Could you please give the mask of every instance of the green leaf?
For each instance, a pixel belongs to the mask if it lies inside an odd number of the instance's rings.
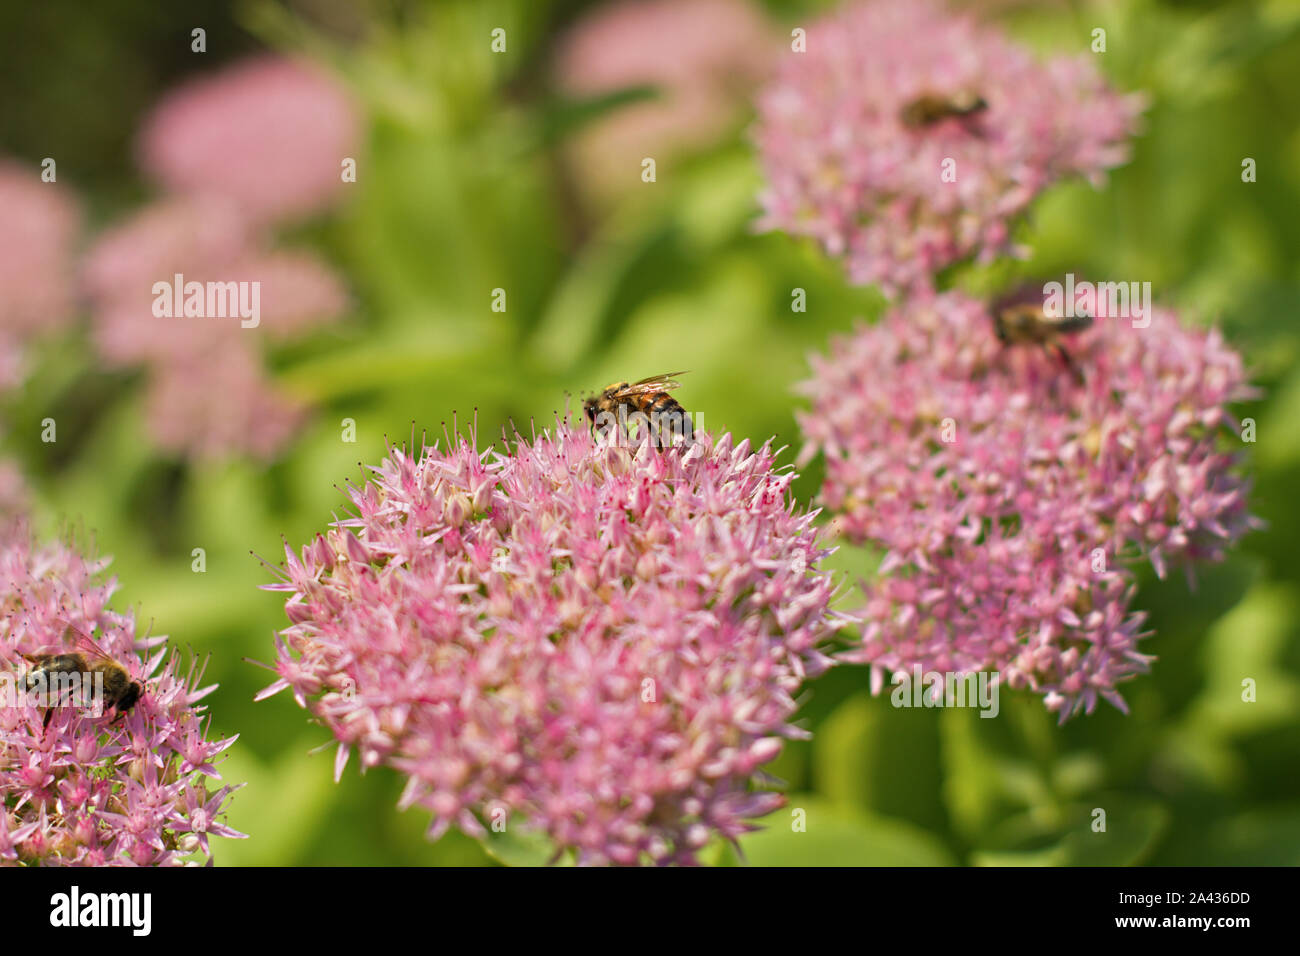
[[[1119,796],[1099,797],[1094,805],[1074,804],[1059,810],[1034,810],[1005,820],[989,835],[993,848],[978,850],[971,855],[972,864],[982,866],[1127,866],[1139,864],[1153,852],[1169,823],[1169,814],[1162,805],[1144,799]],[[1105,810],[1104,831],[1093,830],[1097,810]]]
[[[851,811],[811,795],[794,795],[789,798],[788,805],[761,821],[766,829],[741,837],[740,843],[745,863],[752,866],[944,866],[953,864],[953,857],[940,839],[928,832],[905,822]],[[793,828],[801,820],[805,828],[802,832]]]
[[[1261,417],[1258,428],[1258,441],[1256,454],[1261,467],[1277,469],[1293,466],[1300,461],[1300,431],[1294,424],[1300,414],[1300,369],[1290,375],[1270,401],[1267,413]]]
[[[278,760],[270,764],[260,762],[242,740],[228,751],[229,758],[218,767],[225,781],[248,783],[232,797],[226,823],[249,836],[247,840],[226,839],[214,842],[213,853],[217,865],[282,865],[287,860],[299,859],[314,838],[331,805],[337,798],[332,777],[332,761],[326,756],[308,752],[320,739],[320,731],[301,738]]]
[[[539,318],[528,348],[539,364],[568,369],[597,345],[602,329],[621,327],[624,317],[612,315],[613,303],[638,270],[654,270],[648,263],[662,247],[670,244],[673,231],[658,212],[648,223],[641,209],[633,209],[623,213],[583,247],[571,269],[560,281]]]
[[[946,815],[940,799],[939,717],[932,711],[891,708],[888,696],[872,698],[865,691],[841,704],[817,730],[813,742],[813,778],[818,792],[842,807],[902,818],[938,831],[946,826]]]
[[[554,846],[546,836],[517,825],[502,832],[491,832],[481,842],[488,854],[503,865],[515,867],[538,867],[550,865],[573,866],[570,854],[564,854],[557,860]]]
[[[684,239],[694,256],[707,256],[736,236],[742,235],[758,211],[757,196],[762,186],[751,152],[728,153],[699,164],[684,178],[682,199],[676,208]]]
[[[995,750],[981,725],[997,720],[985,720],[969,709],[951,708],[940,712],[941,752],[944,772],[942,790],[944,801],[955,829],[973,841],[1001,814],[1020,805],[1008,795],[1008,786],[1004,779],[1008,774],[1008,761]]]
[[[573,134],[581,129],[614,113],[625,106],[658,99],[662,93],[655,86],[639,85],[616,90],[595,96],[583,98],[554,98],[539,104],[538,139],[534,146],[550,145]]]
[[[1254,866],[1300,866],[1300,807],[1294,806],[1251,810],[1226,820],[1209,824],[1204,854],[1188,860],[1187,864],[1196,865],[1211,860],[1217,865]]]
[[[1300,708],[1300,682],[1285,672],[1282,663],[1297,615],[1297,600],[1291,587],[1279,584],[1261,584],[1254,586],[1243,601],[1212,628],[1204,650],[1205,689],[1195,701],[1184,727],[1189,734],[1217,739],[1252,732],[1271,725],[1291,721]],[[1245,699],[1245,681],[1253,682],[1254,700]]]
[[[1062,841],[1068,866],[1128,866],[1140,864],[1153,852],[1169,823],[1169,814],[1161,804],[1137,799],[1114,801],[1103,799],[1098,805],[1106,811],[1106,831],[1097,833],[1092,830],[1092,809],[1078,804],[1073,815],[1080,820],[1070,830]]]
[[[854,544],[841,537],[828,540],[828,546],[836,550],[819,564],[820,568],[831,570],[835,574],[837,585],[835,599],[837,608],[850,612],[854,606],[862,606],[863,595],[859,585],[874,578],[882,557],[882,552],[869,546]]]

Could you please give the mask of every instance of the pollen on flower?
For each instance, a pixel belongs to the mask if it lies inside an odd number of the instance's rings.
[[[216,686],[201,687],[202,668],[187,667],[160,645],[162,638],[137,638],[133,618],[107,608],[117,583],[101,580],[106,561],[89,561],[65,545],[38,546],[20,526],[5,530],[0,548],[0,672],[10,678],[0,682],[5,698],[0,703],[0,865],[178,865],[212,859],[209,836],[244,837],[220,820],[236,786],[223,783],[214,763],[237,737],[210,739],[202,701]],[[121,719],[89,716],[70,704],[45,710],[18,693],[15,675],[24,673],[25,657],[64,649],[68,623],[87,633],[95,632],[98,645],[146,686],[146,692]]]
[[[941,672],[1000,671],[1009,685],[1037,691],[1062,718],[1093,708],[1099,696],[1124,709],[1117,684],[1147,670],[1151,659],[1137,651],[1142,615],[1131,612],[1133,560],[1148,559],[1162,577],[1169,562],[1216,561],[1254,522],[1246,510],[1248,485],[1220,440],[1233,423],[1227,405],[1250,395],[1240,358],[1217,333],[1188,329],[1169,311],[1155,308],[1149,328],[1133,328],[1130,322],[1103,318],[1069,341],[1083,380],[1071,376],[1054,352],[1038,347],[1003,347],[994,336],[992,319],[982,304],[956,293],[898,307],[879,323],[833,343],[830,357],[814,357],[813,378],[802,386],[813,408],[798,418],[808,443],[803,458],[824,451],[827,475],[821,496],[841,534],[884,550],[878,574],[866,584],[862,644],[846,656],[887,673],[907,672],[915,664]],[[944,419],[954,423],[955,441],[942,440]]]
[[[285,579],[269,588],[286,592],[290,623],[278,639],[277,681],[267,691],[289,688],[339,739],[338,772],[353,749],[366,767],[383,762],[408,776],[401,806],[417,805],[432,813],[431,837],[454,827],[479,836],[494,810],[549,839],[557,854],[571,851],[580,863],[693,863],[701,846],[716,836],[734,840],[782,799],[755,787],[755,774],[797,730],[791,723],[800,686],[831,663],[821,647],[840,622],[827,607],[833,587],[811,517],[788,504],[789,472],[774,467],[774,450],[701,435],[695,450],[658,451],[647,441],[624,449],[560,423],[553,430],[500,451],[460,437],[446,447],[393,451],[350,496],[354,514],[297,553],[287,548]]]

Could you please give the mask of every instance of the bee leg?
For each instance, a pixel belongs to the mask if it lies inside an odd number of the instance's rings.
[[[1072,359],[1066,349],[1057,342],[1054,347],[1064,365],[1071,374],[1076,384],[1081,387],[1085,385],[1085,380],[1082,371]]]
[[[649,426],[653,447],[658,450],[662,450],[670,445],[671,441],[671,429],[665,426],[662,418],[656,417],[652,413]]]
[[[982,140],[987,138],[986,130],[981,122],[978,113],[962,117],[961,125],[965,133],[974,138]]]

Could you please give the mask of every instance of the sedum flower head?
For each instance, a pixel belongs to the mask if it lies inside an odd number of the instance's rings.
[[[577,133],[567,150],[582,185],[604,197],[613,198],[639,185],[642,159],[654,156],[661,162],[713,142],[735,130],[753,87],[768,74],[778,38],[755,5],[741,0],[624,0],[591,10],[562,38],[555,63],[556,82],[565,93],[577,97],[598,97],[633,88],[652,87],[654,98],[622,106]]]
[[[622,447],[561,424],[506,455],[459,438],[453,447],[425,449],[417,458],[396,449],[350,497],[355,513],[288,559],[282,590],[291,624],[278,639],[277,679],[266,694],[288,687],[339,739],[338,773],[354,748],[364,767],[387,763],[409,779],[401,802],[431,811],[433,838],[453,825],[476,836],[497,819],[544,834],[556,850],[586,863],[690,862],[714,836],[734,839],[780,802],[779,795],[753,789],[756,773],[797,730],[790,723],[799,686],[830,663],[818,646],[836,625],[827,605],[833,590],[811,520],[787,501],[792,473],[773,468],[773,451],[723,439],[658,452],[649,442]]]
[[[65,324],[74,312],[72,255],[80,223],[79,208],[62,185],[41,181],[41,171],[0,157],[0,281],[0,386],[18,385],[23,380],[21,350],[28,341]]]
[[[141,166],[171,193],[214,196],[236,203],[245,215],[260,223],[277,222],[316,212],[332,203],[344,187],[340,172],[344,158],[356,158],[360,137],[360,119],[348,95],[328,74],[309,64],[268,56],[241,62],[214,75],[190,82],[166,96],[147,120],[139,140]]]
[[[1236,426],[1225,406],[1247,395],[1241,359],[1216,333],[1185,329],[1172,312],[1156,309],[1147,328],[1104,317],[1066,343],[1083,376],[1077,382],[1054,353],[1037,346],[1001,346],[984,305],[954,293],[911,303],[832,346],[831,356],[813,359],[814,378],[803,386],[813,406],[799,421],[809,443],[803,455],[824,451],[827,471],[822,497],[842,533],[885,551],[878,575],[865,585],[865,634],[850,659],[872,664],[877,689],[887,672],[908,672],[916,664],[940,673],[997,669],[1011,686],[1035,689],[1062,718],[1093,708],[1099,695],[1124,709],[1116,685],[1148,668],[1149,658],[1137,651],[1141,617],[1130,612],[1133,558],[1146,558],[1163,577],[1169,561],[1216,560],[1253,523],[1246,511],[1247,484],[1234,470],[1234,457],[1219,449],[1223,431]]]
[[[321,260],[304,251],[271,248],[269,228],[324,209],[342,188],[342,161],[355,158],[361,123],[346,93],[329,76],[309,64],[268,56],[246,61],[179,88],[163,100],[147,120],[140,138],[140,163],[167,194],[100,235],[86,256],[80,280],[90,302],[99,352],[110,364],[147,366],[146,414],[153,437],[165,450],[199,460],[246,454],[271,459],[290,439],[308,412],[301,401],[281,390],[263,369],[256,338],[282,341],[339,316],[349,305],[341,279]]]
[[[984,261],[1012,251],[1011,223],[1046,186],[1066,176],[1083,175],[1097,183],[1105,170],[1123,162],[1141,101],[1111,93],[1086,54],[1041,63],[995,30],[928,0],[869,0],[853,4],[808,29],[805,52],[785,53],[778,75],[760,97],[756,138],[767,180],[762,226],[816,239],[830,255],[843,258],[853,282],[881,284],[887,292],[928,286],[937,270],[974,254]],[[969,107],[981,98],[987,108],[970,115],[917,125],[904,120],[923,98]]]
[[[97,348],[107,363],[119,366],[145,365],[148,372],[146,411],[151,433],[162,448],[194,458],[217,458],[243,453],[270,459],[291,437],[307,413],[301,403],[279,389],[264,369],[257,345],[259,338],[277,342],[300,336],[314,325],[338,319],[349,303],[341,279],[323,262],[305,251],[270,249],[233,203],[213,197],[174,197],[156,201],[101,235],[86,256],[81,280],[91,302]],[[174,315],[155,314],[159,283],[174,287],[178,273],[185,283],[213,283],[236,290],[257,290],[258,325],[245,327],[234,298],[226,316],[182,314],[188,293],[172,300]]]
[[[211,860],[210,836],[243,837],[219,819],[235,787],[221,784],[215,761],[237,738],[210,739],[204,706],[198,702],[216,687],[200,688],[201,669],[180,670],[177,658],[158,646],[162,638],[137,639],[133,618],[107,609],[116,584],[99,576],[107,561],[90,562],[63,545],[36,546],[23,529],[9,529],[0,543],[0,685],[6,697],[0,701],[0,865],[172,865]],[[68,647],[66,622],[95,637],[96,643],[146,686],[145,693],[128,713],[115,721],[109,713],[96,718],[72,706],[52,708],[47,728],[44,711],[21,693],[26,655],[53,653]]]

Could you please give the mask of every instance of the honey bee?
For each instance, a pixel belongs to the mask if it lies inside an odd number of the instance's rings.
[[[1014,293],[994,303],[992,307],[995,333],[1002,345],[1033,344],[1054,350],[1080,386],[1085,382],[1082,372],[1060,341],[1060,336],[1084,330],[1093,324],[1094,318],[1088,315],[1053,317],[1046,315],[1041,300],[1029,298],[1032,293]]]
[[[925,93],[912,100],[903,107],[900,116],[903,125],[911,129],[920,129],[928,127],[950,118],[965,119],[974,116],[988,108],[987,100],[977,94],[967,91],[963,91],[952,95]]]
[[[604,435],[616,421],[626,429],[629,417],[636,415],[645,417],[658,445],[664,437],[670,444],[672,436],[679,435],[689,442],[693,437],[693,425],[690,416],[668,391],[681,385],[671,377],[685,372],[674,372],[649,377],[635,383],[617,382],[608,386],[599,394],[585,400],[583,406],[585,414],[598,433]]]
[[[87,699],[91,689],[98,681],[102,681],[103,706],[113,709],[115,721],[129,711],[144,693],[144,683],[131,677],[127,668],[110,656],[84,632],[67,621],[60,621],[73,639],[71,648],[58,653],[22,656],[33,666],[27,673],[27,685],[29,690],[54,687],[68,688],[70,675],[79,675],[83,700]],[[53,715],[53,707],[48,707],[45,714],[44,726],[48,727]]]

